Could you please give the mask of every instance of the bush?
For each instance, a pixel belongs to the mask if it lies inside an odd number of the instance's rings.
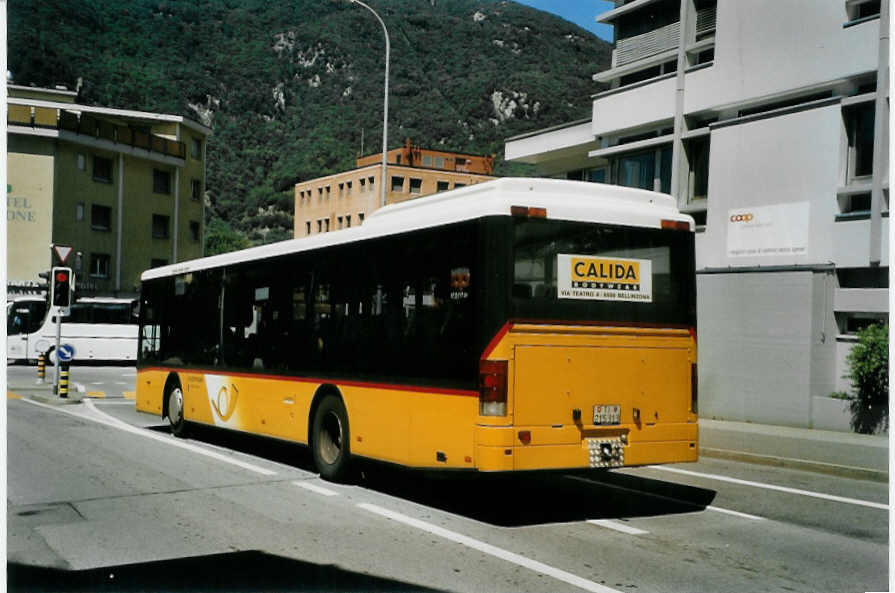
[[[849,370],[845,377],[851,381],[854,397],[850,405],[852,417],[851,421],[852,429],[861,434],[872,434],[881,429],[888,430],[888,325],[874,324],[859,332],[859,340],[846,358]]]

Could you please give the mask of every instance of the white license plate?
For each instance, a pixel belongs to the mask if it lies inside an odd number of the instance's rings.
[[[620,423],[620,405],[595,405],[593,413],[593,425],[612,425]]]

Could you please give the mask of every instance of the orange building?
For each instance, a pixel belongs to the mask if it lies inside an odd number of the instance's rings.
[[[381,194],[381,153],[357,158],[357,169],[299,183],[295,187],[294,238],[346,228],[363,223],[365,217],[379,207]],[[391,204],[493,179],[493,155],[483,156],[425,149],[415,146],[407,139],[405,146],[387,151],[387,170],[386,203]]]

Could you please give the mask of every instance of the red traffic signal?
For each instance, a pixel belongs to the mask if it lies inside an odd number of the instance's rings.
[[[52,282],[50,283],[51,299],[52,306],[67,307],[71,306],[71,297],[73,288],[72,275],[72,270],[69,268],[53,268],[52,273]]]

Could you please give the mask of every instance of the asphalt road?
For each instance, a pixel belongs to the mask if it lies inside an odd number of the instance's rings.
[[[8,590],[159,591],[421,590],[454,591],[884,591],[888,583],[887,484],[711,459],[699,463],[581,475],[554,473],[504,479],[432,477],[373,464],[359,464],[356,478],[349,485],[324,482],[314,473],[307,450],[290,444],[207,429],[196,431],[191,439],[173,439],[159,418],[135,412],[131,400],[108,398],[55,407],[19,399],[8,399]]]

